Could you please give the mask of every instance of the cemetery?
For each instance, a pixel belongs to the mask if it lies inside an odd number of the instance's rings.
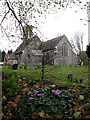
[[[0,1],[0,19],[1,17],[0,26],[0,120],[60,120],[64,120],[68,119],[75,120],[79,119],[81,120],[85,119],[90,119],[90,81],[90,42],[87,42],[87,37],[83,37],[88,35],[85,29],[87,25],[90,21],[90,2],[81,0],[19,0],[6,0],[4,1]],[[85,49],[85,45],[88,47]],[[79,26],[80,22],[82,24]],[[88,38],[89,40],[90,34]]]

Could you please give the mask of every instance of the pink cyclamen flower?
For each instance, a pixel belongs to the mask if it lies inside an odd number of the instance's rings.
[[[31,100],[34,98],[30,97],[28,98]]]
[[[61,93],[57,92],[56,91],[56,95],[59,95]]]
[[[41,96],[41,94],[37,94],[37,96]]]
[[[33,91],[36,92],[36,90]]]
[[[47,87],[47,85],[44,85],[44,87]]]
[[[43,96],[43,94],[40,95]]]
[[[39,91],[35,91],[38,93],[39,93]]]
[[[57,91],[53,90],[52,92],[55,93]]]
[[[37,96],[43,96],[43,94],[37,94]]]
[[[33,97],[33,95],[30,96]]]
[[[33,95],[36,96],[36,94]]]
[[[80,78],[80,80],[84,80],[84,78]]]
[[[35,90],[33,91],[39,93],[39,91]]]
[[[58,88],[56,91],[57,92],[59,92]]]

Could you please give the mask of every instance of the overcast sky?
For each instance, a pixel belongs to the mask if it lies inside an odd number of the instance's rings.
[[[79,32],[83,32],[84,34],[84,40],[83,38],[84,46],[84,51],[86,48],[87,43],[88,45],[88,22],[86,21],[87,19],[87,11],[85,10],[81,10],[75,7],[71,8],[73,9],[69,8],[61,12],[59,12],[56,14],[49,15],[46,20],[41,30],[42,31],[44,36],[47,36],[47,39],[51,39],[58,36],[58,35],[62,35],[65,34],[69,40],[70,41],[74,34],[74,33]],[[76,11],[78,12],[75,12]]]
[[[70,41],[74,34],[74,33],[79,32],[83,32],[84,34],[84,40],[83,38],[84,46],[84,50],[86,50],[86,46],[88,43],[88,22],[85,20],[89,19],[87,17],[87,10],[85,9],[81,10],[80,7],[73,5],[72,4],[72,8],[68,8],[62,11],[58,11],[57,13],[47,15],[47,18],[42,21],[44,21],[44,25],[43,23],[42,27],[38,27],[39,31],[41,31],[42,35],[39,36],[42,37],[44,41],[52,39],[56,37],[58,37],[58,35],[66,35],[69,41]],[[18,46],[21,43],[17,44],[19,43],[13,43],[13,44],[9,42],[8,43],[8,39],[6,42],[6,38],[1,36],[0,37],[0,48],[5,50],[6,48],[6,50],[11,49],[11,48],[15,50]],[[14,39],[16,39],[15,37]],[[81,19],[83,20],[80,20]]]

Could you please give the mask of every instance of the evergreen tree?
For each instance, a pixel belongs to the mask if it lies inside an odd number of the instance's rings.
[[[86,53],[89,59],[90,57],[90,42],[89,45],[87,45]]]
[[[8,50],[8,54],[11,54],[13,51],[12,50]]]
[[[2,63],[4,61],[5,53],[5,51],[2,51]]]
[[[2,53],[0,49],[0,62],[2,62]]]

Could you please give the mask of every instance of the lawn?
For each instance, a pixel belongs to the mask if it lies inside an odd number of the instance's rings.
[[[88,71],[88,66],[76,66],[78,67],[72,66],[52,66],[46,65],[45,68],[44,78],[43,82],[41,78],[42,76],[42,70],[41,66],[39,69],[36,65],[32,71],[29,65],[25,71],[24,67],[23,65],[21,69],[19,65],[18,70],[13,70],[8,68],[8,66],[3,66],[2,69],[2,99],[3,105],[2,103],[3,110],[2,108],[3,116],[2,114],[3,118],[4,119],[8,120],[13,119],[28,120],[39,119],[39,120],[48,118],[49,119],[64,119],[68,118],[73,119],[81,118],[79,119],[86,118],[84,119],[89,118],[89,112],[88,112],[90,107],[89,102],[90,101],[89,97],[89,93],[88,76],[90,74]],[[72,82],[68,78],[68,73],[72,73],[73,77]],[[80,78],[84,78],[82,82],[80,82]]]
[[[75,84],[77,85],[88,86],[88,78],[89,74],[90,74],[88,70],[88,66],[76,66],[78,67],[72,66],[73,67],[67,66],[45,66],[45,70],[44,79],[47,80],[51,80],[55,82],[59,82],[58,83],[63,85],[66,86],[71,85],[75,85]],[[41,79],[42,69],[40,68],[35,67],[35,69],[31,70],[29,66],[28,66],[27,70],[24,70],[24,68],[20,69],[19,67],[17,70],[8,69],[8,66],[4,66],[2,69],[3,72],[9,74],[7,75],[14,73],[23,77],[30,76],[30,79],[34,80],[38,80]],[[70,82],[70,80],[68,80],[68,74],[71,73],[72,73],[73,78],[73,82]],[[82,83],[78,82],[80,81],[80,78],[84,78],[83,82]],[[77,81],[77,82],[74,81],[78,80]]]

